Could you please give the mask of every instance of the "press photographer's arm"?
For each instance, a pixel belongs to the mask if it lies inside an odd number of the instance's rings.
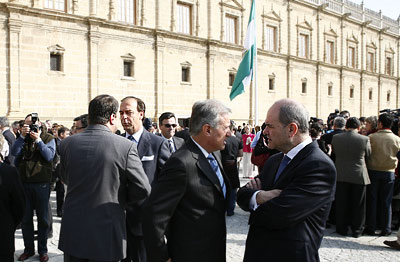
[[[40,159],[33,159],[36,151],[36,158],[40,156],[41,160],[47,162],[51,162],[55,154],[55,142],[54,137],[47,133],[42,127],[36,114],[33,113],[28,115],[25,119],[25,123],[21,130],[21,135],[16,141],[10,153],[15,156],[15,165],[19,167],[21,160],[31,160],[35,161]]]

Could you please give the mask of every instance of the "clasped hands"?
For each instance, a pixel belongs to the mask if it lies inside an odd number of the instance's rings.
[[[269,190],[270,191],[261,190],[261,181],[259,178],[255,178],[246,184],[246,187],[252,189],[259,190],[259,191],[256,196],[256,201],[258,205],[260,205],[278,196],[279,196],[282,191],[282,190],[277,189]]]

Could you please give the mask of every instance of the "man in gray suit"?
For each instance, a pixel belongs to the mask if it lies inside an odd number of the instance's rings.
[[[61,173],[65,182],[68,186],[68,190],[65,202],[60,234],[59,248],[64,252],[64,261],[69,262],[94,261],[119,261],[126,256],[126,238],[125,209],[135,203],[146,198],[150,193],[150,185],[139,158],[136,145],[122,137],[113,134],[116,130],[118,103],[116,99],[108,95],[99,95],[89,103],[89,125],[84,132],[74,135],[62,141],[60,148],[61,166]]]
[[[347,235],[348,227],[351,227],[353,237],[359,237],[363,231],[365,223],[366,205],[366,185],[370,184],[369,178],[366,165],[366,160],[369,156],[371,152],[371,146],[368,137],[358,134],[360,127],[360,121],[354,117],[350,117],[346,123],[346,132],[334,135],[332,141],[333,152],[336,157],[335,164],[337,171],[336,204],[336,232],[342,235]]]

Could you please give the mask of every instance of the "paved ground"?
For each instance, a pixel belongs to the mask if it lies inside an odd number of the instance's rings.
[[[321,262],[332,262],[336,261],[345,262],[353,262],[370,261],[379,262],[388,261],[392,262],[396,261],[400,261],[400,251],[393,250],[385,247],[382,242],[387,239],[391,240],[395,239],[395,233],[388,237],[379,237],[363,236],[357,239],[350,237],[343,237],[335,233],[333,228],[327,229],[319,252],[320,256]],[[228,231],[227,244],[227,262],[237,262],[242,261],[244,252],[245,244],[248,228],[247,222],[248,218],[248,214],[236,207],[235,215],[231,217],[227,217],[227,227]],[[51,262],[63,262],[62,252],[57,248],[58,244],[58,240],[61,218],[54,217],[53,227],[54,233],[54,237],[48,241],[49,256]],[[23,251],[23,243],[21,229],[16,232],[16,257],[20,255]],[[54,208],[55,206],[55,192],[52,192],[51,200]],[[39,257],[37,255],[25,261],[38,261]],[[53,214],[55,214],[55,210],[53,207]]]

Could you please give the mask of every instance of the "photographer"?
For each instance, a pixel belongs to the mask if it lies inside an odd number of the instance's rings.
[[[41,262],[48,261],[47,248],[47,234],[49,226],[49,207],[50,185],[52,173],[52,162],[55,152],[55,141],[53,136],[47,133],[45,128],[42,127],[37,114],[33,113],[26,116],[24,125],[21,129],[21,135],[16,141],[12,149],[11,153],[16,157],[15,164],[19,171],[25,192],[26,196],[26,207],[24,216],[22,222],[22,229],[25,249],[18,259],[20,261],[25,260],[35,254],[34,241],[33,214],[33,210],[36,210],[38,225],[38,251]]]

